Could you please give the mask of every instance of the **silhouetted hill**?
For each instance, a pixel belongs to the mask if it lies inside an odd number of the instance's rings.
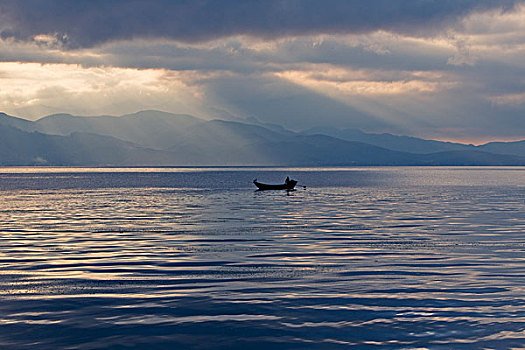
[[[477,147],[481,150],[492,153],[499,154],[507,154],[519,156],[525,156],[525,140],[521,141],[511,142],[491,142]]]
[[[478,150],[474,151],[453,151],[441,152],[429,154],[419,155],[419,161],[416,165],[434,165],[467,166],[481,166],[485,165],[500,166],[525,165],[525,157],[510,155],[495,154]]]
[[[25,119],[19,118],[5,114],[5,113],[0,112],[0,125],[10,126],[21,130],[28,131],[35,131],[36,129],[34,122]]]
[[[260,145],[266,159],[278,159],[279,164],[286,165],[477,165],[525,165],[525,157],[505,155],[497,155],[486,152],[476,151],[454,151],[425,154],[417,154],[405,152],[394,151],[360,142],[346,141],[323,135],[314,135],[310,136],[298,136],[285,141]]]
[[[473,150],[475,146],[456,143],[422,139],[408,136],[401,136],[385,133],[382,134],[368,133],[363,132],[357,129],[341,129],[326,127],[316,127],[301,132],[306,135],[322,134],[349,141],[353,141],[362,142],[393,150],[414,153],[430,153],[446,151],[463,150]]]
[[[414,163],[412,154],[394,151],[371,145],[359,142],[346,141],[334,138],[324,135],[301,135],[277,142],[272,142],[259,145],[261,152],[266,158],[273,159],[277,159],[279,164],[284,165],[288,164],[293,165],[378,165],[382,164],[389,165],[405,165]]]
[[[77,117],[65,114],[57,114],[43,118],[35,122],[0,114],[0,165],[26,165],[37,164],[60,165],[282,165],[525,165],[525,159],[522,152],[525,142],[501,143],[491,143],[479,147],[384,134],[368,134],[355,130],[340,131],[349,139],[351,135],[370,142],[350,141],[322,134],[298,134],[272,125],[271,130],[261,125],[219,120],[205,121],[189,116],[153,111],[145,111],[120,117],[103,116],[97,117]],[[397,148],[414,149],[411,153],[371,144],[375,142]]]
[[[5,125],[0,125],[0,165],[7,165],[168,165],[173,164],[173,155],[169,153],[147,149],[110,137],[84,133],[74,133],[69,136],[60,136],[43,134],[38,132],[27,132]]]
[[[27,131],[37,131],[48,134],[61,135],[65,136],[75,132],[82,132],[110,136],[141,145],[149,148],[162,149],[167,148],[174,144],[174,139],[181,136],[186,128],[201,122],[202,120],[188,115],[167,113],[158,111],[143,111],[132,114],[124,115],[119,117],[111,116],[83,117],[79,117],[68,114],[58,114],[47,116],[36,121],[31,125],[23,125],[20,129]]]

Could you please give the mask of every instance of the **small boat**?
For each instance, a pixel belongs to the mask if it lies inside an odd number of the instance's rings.
[[[257,186],[259,190],[293,190],[297,183],[297,181],[295,180],[291,180],[287,178],[284,184],[266,184],[258,182],[256,178],[253,182],[256,186]]]

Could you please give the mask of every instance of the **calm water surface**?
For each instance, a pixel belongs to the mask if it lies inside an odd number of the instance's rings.
[[[0,348],[13,349],[249,349],[430,348],[434,349],[515,348],[525,347],[525,168],[470,168],[206,169],[144,169],[0,168]],[[281,182],[287,174],[298,179],[302,187],[294,192],[255,192],[251,181]]]

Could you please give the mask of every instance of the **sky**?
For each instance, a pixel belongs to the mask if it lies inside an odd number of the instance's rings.
[[[525,0],[322,0],[126,0],[0,0],[0,112],[33,120],[54,113],[69,113],[77,115],[120,115],[147,109],[189,114],[206,119],[255,120],[282,125],[295,131],[322,126],[359,129],[371,132],[388,132],[419,137],[472,143],[525,139]]]

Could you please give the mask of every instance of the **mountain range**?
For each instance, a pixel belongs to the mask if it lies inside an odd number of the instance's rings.
[[[276,125],[267,125],[250,121],[203,120],[189,115],[152,111],[142,111],[137,113],[120,116],[104,116],[82,117],[65,114],[56,114],[32,121],[0,113],[0,165],[154,166],[257,165],[320,165],[525,165],[525,141],[509,142],[493,142],[478,146],[386,134],[366,133],[356,129],[315,128],[295,133]]]

